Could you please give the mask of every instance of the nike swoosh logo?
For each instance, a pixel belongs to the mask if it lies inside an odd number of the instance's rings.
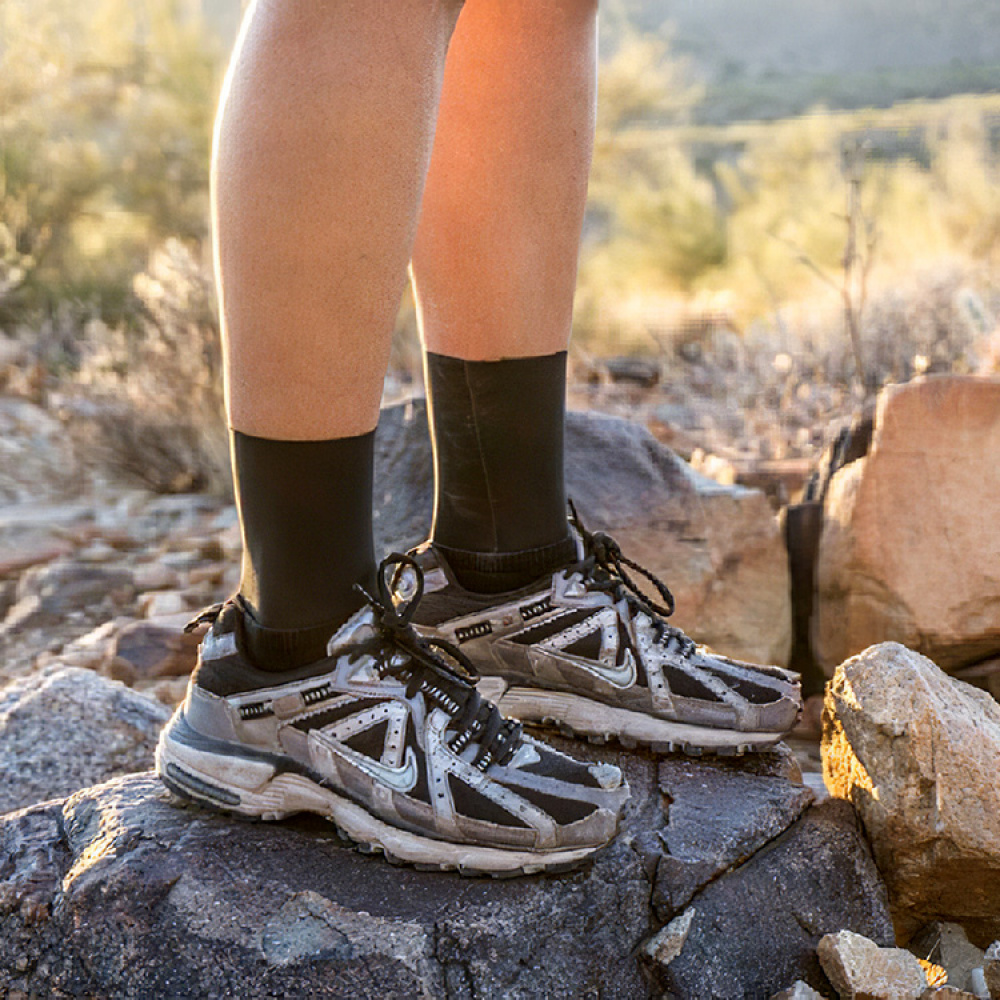
[[[407,747],[405,763],[399,768],[388,767],[342,744],[324,741],[318,744],[333,754],[343,758],[376,781],[401,793],[410,792],[417,782],[417,762],[412,747]]]
[[[633,686],[637,679],[637,672],[635,660],[631,649],[626,649],[622,663],[618,665],[613,665],[587,659],[559,651],[553,650],[549,654],[568,662],[616,687],[624,689]]]

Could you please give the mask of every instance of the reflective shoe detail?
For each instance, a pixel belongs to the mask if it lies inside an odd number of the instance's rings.
[[[795,725],[802,704],[798,674],[780,668],[740,662],[712,653],[666,621],[675,603],[664,583],[625,556],[610,536],[586,531],[574,510],[571,522],[579,538],[580,560],[554,574],[544,587],[490,597],[468,594],[454,580],[443,556],[428,542],[413,554],[425,572],[429,591],[415,618],[424,636],[456,644],[482,675],[480,685],[507,715],[528,723],[552,724],[567,733],[601,741],[616,737],[624,744],[693,752],[741,753],[770,747]],[[655,589],[655,600],[639,588],[633,575],[644,577]],[[404,570],[396,583],[404,590],[411,585]]]
[[[264,819],[278,819],[299,811],[315,812],[330,818],[347,837],[370,849],[383,850],[395,860],[473,872],[512,874],[568,867],[584,859],[613,838],[628,789],[616,767],[578,762],[526,735],[475,690],[475,672],[463,654],[445,640],[422,640],[408,623],[420,596],[420,571],[408,557],[395,556],[382,565],[380,600],[373,599],[330,639],[327,658],[295,674],[261,674],[243,653],[240,608],[232,602],[215,609],[186,698],[162,734],[157,751],[157,770],[167,786],[180,796],[217,809]],[[384,574],[402,562],[419,579],[411,600],[393,609]],[[234,677],[262,686],[233,690]]]

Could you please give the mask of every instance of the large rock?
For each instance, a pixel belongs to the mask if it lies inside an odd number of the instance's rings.
[[[22,991],[40,995],[197,998],[277,996],[479,998],[644,998],[658,994],[659,968],[642,970],[638,956],[666,921],[652,904],[654,889],[667,898],[658,858],[667,854],[671,824],[684,828],[688,854],[696,815],[707,816],[703,786],[717,790],[709,837],[724,853],[702,872],[686,941],[681,926],[660,952],[677,998],[767,996],[799,978],[823,985],[813,952],[821,934],[846,926],[876,938],[889,933],[884,891],[846,805],[846,815],[833,818],[828,807],[805,811],[784,752],[765,755],[742,773],[738,764],[689,762],[682,780],[664,779],[658,759],[558,741],[560,746],[596,759],[621,760],[633,792],[620,837],[585,870],[565,875],[500,881],[392,867],[379,857],[366,857],[344,847],[326,824],[312,817],[276,824],[241,824],[218,815],[177,809],[152,775],[129,776],[0,818],[0,996]],[[760,800],[778,801],[780,816],[756,841],[746,832],[747,812],[767,813]],[[764,778],[767,791],[749,811],[742,802]],[[711,965],[711,991],[697,970]],[[661,833],[655,844],[639,837]],[[723,830],[730,814],[735,830]]]
[[[658,917],[665,922],[683,910],[700,889],[729,869],[743,863],[790,826],[814,800],[810,790],[789,777],[789,770],[798,768],[788,751],[759,755],[738,763],[721,761],[699,762],[681,757],[668,757],[659,762],[658,781],[669,820],[665,827],[643,831],[636,835],[636,848],[650,858],[653,887],[652,903]]]
[[[843,467],[834,475],[827,493],[817,575],[817,597],[813,623],[813,650],[828,673],[848,657],[879,641],[898,641],[929,656],[945,669],[986,657],[1000,649],[1000,423],[1000,379],[946,376],[887,388],[879,398],[873,440],[868,455]]]
[[[667,996],[732,1000],[769,996],[800,979],[821,990],[829,987],[817,960],[816,949],[822,936],[847,928],[885,945],[893,943],[893,933],[884,887],[852,811],[845,803],[830,801],[811,808],[779,838],[738,867],[708,884],[691,902],[695,913],[682,951],[661,973],[658,983]]]
[[[787,559],[778,526],[763,493],[736,486],[723,486],[697,473],[640,426],[618,418],[590,413],[569,413],[566,431],[566,477],[568,490],[588,527],[609,531],[620,543],[625,554],[662,578],[677,597],[676,623],[696,638],[725,653],[757,662],[787,664],[791,646],[791,615]],[[433,504],[432,465],[424,402],[416,400],[383,410],[378,431],[375,482],[375,523],[377,552],[408,548],[428,535]]]
[[[63,668],[13,681],[0,691],[0,814],[38,802],[64,797],[79,789],[115,776],[144,770],[151,766],[157,737],[170,712],[162,704],[83,668]]]
[[[861,816],[890,892],[897,929],[904,939],[927,922],[938,919],[962,924],[972,941],[983,948],[1000,934],[1000,706],[986,693],[947,676],[928,659],[897,644],[889,643],[872,648],[840,665],[829,687],[825,706],[823,743],[824,777],[832,795],[851,801]]]

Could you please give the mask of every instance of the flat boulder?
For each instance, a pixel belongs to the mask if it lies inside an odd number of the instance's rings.
[[[698,640],[723,653],[756,662],[787,664],[791,645],[791,611],[787,557],[778,524],[763,493],[738,486],[724,486],[700,474],[654,438],[644,427],[620,418],[586,412],[570,412],[566,423],[566,479],[568,492],[590,530],[604,530],[616,538],[625,554],[664,580],[678,601],[674,622]],[[404,550],[428,537],[433,505],[432,461],[424,401],[415,400],[382,410],[376,441],[375,524],[377,551]]]
[[[861,817],[889,891],[896,927],[904,939],[935,919],[960,924],[976,946],[987,947],[1000,933],[1000,706],[989,694],[948,676],[927,658],[892,642],[870,648],[839,666],[826,693],[822,749],[825,781],[832,795],[852,803]]]
[[[151,773],[124,777],[0,817],[0,994],[196,998],[297,996],[470,998],[644,998],[660,995],[666,982],[679,1000],[770,995],[799,979],[826,986],[814,954],[821,935],[846,926],[877,939],[891,934],[884,892],[849,805],[812,807],[783,749],[742,762],[665,760],[637,752],[625,754],[551,738],[561,748],[592,759],[621,762],[633,792],[619,837],[588,867],[568,874],[498,881],[397,867],[349,849],[322,820],[309,816],[271,824],[249,824],[200,810],[179,808]],[[699,816],[708,832],[705,845],[694,844]],[[676,890],[667,885],[670,871],[679,873]]]
[[[945,670],[985,658],[1000,651],[1000,454],[1000,379],[953,376],[937,376],[883,390],[878,400],[872,441],[868,454],[835,472],[826,494],[818,564],[812,633],[814,654],[829,675],[840,662],[877,642],[896,641],[924,653]]]

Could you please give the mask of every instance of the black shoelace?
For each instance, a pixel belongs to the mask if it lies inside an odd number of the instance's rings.
[[[422,570],[411,556],[393,552],[380,565],[377,578],[379,591],[377,598],[358,588],[374,612],[374,633],[370,638],[344,646],[341,651],[353,660],[369,654],[375,659],[379,676],[390,674],[406,682],[406,696],[411,699],[419,692],[454,719],[451,728],[457,732],[448,744],[457,755],[473,742],[480,745],[472,764],[485,772],[492,763],[506,764],[520,745],[522,729],[520,723],[504,719],[497,707],[482,698],[474,685],[480,677],[471,661],[454,645],[442,639],[420,637],[411,622],[424,590]],[[395,577],[403,567],[413,569],[417,588],[410,599],[394,604],[387,580],[388,570],[396,568]],[[184,627],[189,633],[202,624],[215,622],[226,604],[219,603],[203,610]],[[455,666],[443,659],[439,653],[444,653]]]
[[[452,728],[457,732],[448,745],[458,754],[473,742],[480,746],[472,764],[484,771],[493,763],[506,763],[517,749],[522,731],[520,724],[504,718],[493,704],[483,699],[475,687],[479,675],[471,661],[453,644],[444,639],[421,637],[412,625],[412,618],[422,597],[424,587],[422,570],[412,556],[392,552],[380,565],[377,578],[379,591],[377,598],[358,587],[373,610],[375,634],[371,638],[344,647],[349,656],[371,655],[376,659],[379,675],[391,674],[406,682],[406,697],[411,698],[420,692],[454,719]],[[394,603],[388,579],[390,569],[396,579],[403,568],[413,569],[417,586],[411,598]]]
[[[690,656],[696,649],[696,643],[681,630],[665,621],[675,611],[675,600],[667,586],[654,574],[623,554],[616,540],[604,532],[590,532],[583,525],[573,501],[569,500],[570,522],[583,540],[585,556],[581,561],[568,568],[567,573],[581,573],[586,589],[610,593],[615,601],[625,600],[632,610],[644,612],[652,623],[657,640],[664,642],[673,639],[682,656]],[[646,593],[627,571],[627,567],[642,575],[654,585],[663,604],[658,603]]]

